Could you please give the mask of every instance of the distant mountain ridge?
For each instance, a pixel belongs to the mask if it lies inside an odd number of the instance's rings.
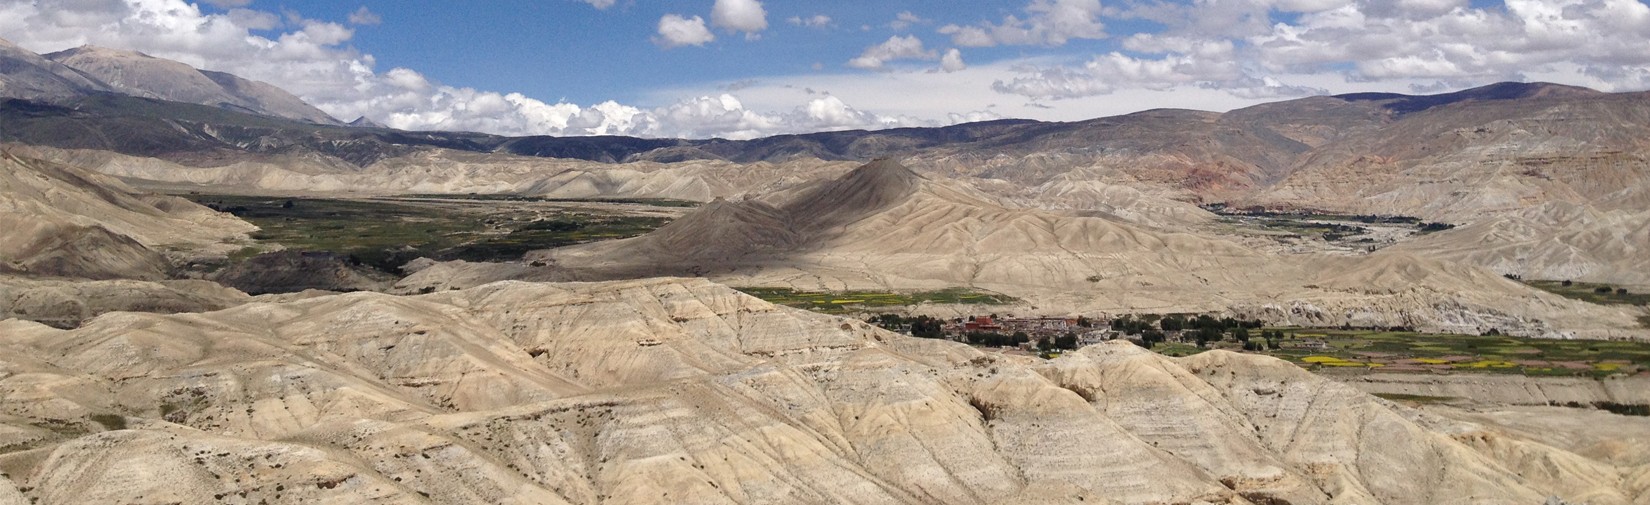
[[[0,97],[57,102],[103,93],[109,93],[218,107],[232,111],[277,117],[324,125],[339,125],[343,123],[288,92],[271,84],[245,79],[228,73],[200,70],[179,62],[153,57],[142,53],[91,46],[83,46],[40,56],[0,38]]]
[[[1551,203],[1592,207],[1600,212],[1643,213],[1650,189],[1650,94],[1605,92],[1549,83],[1502,83],[1437,95],[1366,93],[1311,97],[1252,106],[1223,113],[1165,109],[1066,123],[1002,120],[940,127],[822,132],[745,140],[543,136],[511,137],[469,132],[410,132],[375,126],[370,121],[312,123],[255,112],[297,100],[264,85],[128,52],[83,47],[43,57],[0,43],[0,97],[0,140],[48,147],[112,152],[178,164],[178,169],[111,167],[110,172],[171,184],[203,184],[203,174],[190,168],[267,167],[269,177],[211,176],[205,184],[229,184],[228,191],[292,189],[290,181],[358,176],[365,172],[412,179],[380,180],[386,188],[415,187],[424,180],[419,163],[453,159],[447,152],[483,153],[504,166],[531,167],[536,157],[616,163],[808,164],[894,158],[924,176],[969,181],[994,196],[1021,207],[1123,216],[1138,224],[1169,227],[1214,219],[1194,205],[1211,203],[1362,214],[1403,215],[1462,225],[1503,216],[1516,221],[1503,226],[1551,226],[1524,222],[1524,209]],[[681,185],[632,171],[587,167],[526,180],[521,170],[458,172],[445,164],[443,188],[491,193],[525,187],[535,195],[577,194],[581,197],[658,197],[658,187]],[[1500,273],[1577,272],[1576,280],[1641,283],[1615,265],[1637,264],[1617,236],[1575,255],[1561,254],[1566,242],[1541,258],[1595,258],[1512,262],[1473,254]],[[686,181],[703,189],[668,193],[701,201],[755,190],[718,181]],[[145,91],[150,74],[182,77],[157,81],[194,83],[165,93]],[[252,95],[292,99],[236,102],[232,90],[263,90]]]

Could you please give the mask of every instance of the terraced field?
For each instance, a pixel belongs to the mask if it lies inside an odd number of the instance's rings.
[[[1462,372],[1519,374],[1534,376],[1600,376],[1650,373],[1650,343],[1623,341],[1567,340],[1488,336],[1439,335],[1406,332],[1282,328],[1288,338],[1278,341],[1282,348],[1262,352],[1317,370],[1341,370],[1378,369],[1390,372],[1418,372],[1447,373]],[[1321,341],[1324,347],[1314,348]]]

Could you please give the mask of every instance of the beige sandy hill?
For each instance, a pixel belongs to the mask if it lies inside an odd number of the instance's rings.
[[[1161,271],[1165,265],[1192,270],[1218,265],[1222,260],[1243,261],[1255,255],[1233,244],[1182,234],[1150,232],[1107,219],[1070,217],[1038,211],[1005,207],[967,189],[926,179],[888,159],[869,164],[832,182],[816,186],[776,206],[758,201],[725,202],[639,238],[552,251],[541,258],[564,269],[588,268],[620,274],[633,267],[646,274],[739,271],[747,267],[813,265],[845,272],[864,272],[843,282],[863,284],[887,278],[896,283],[927,280],[968,285],[1011,284],[1053,287],[1081,287],[1089,276],[1126,276],[1139,271]],[[696,246],[695,237],[766,237],[750,245],[740,240],[711,241]]]
[[[804,159],[781,164],[759,163],[744,165],[712,160],[698,160],[667,164],[650,162],[618,164],[436,149],[415,149],[362,167],[322,154],[238,156],[198,166],[95,150],[73,150],[33,147],[36,156],[86,167],[107,175],[153,184],[233,193],[370,194],[511,194],[557,198],[658,198],[701,202],[753,192],[769,192],[821,177],[833,177],[852,168],[855,164]]]
[[[899,337],[854,321],[780,308],[702,280],[659,279],[595,284],[502,284],[408,299],[365,293],[236,308],[202,315],[109,315],[69,332],[14,321],[0,322],[0,471],[24,496],[50,503],[256,501],[627,503],[1278,503],[1533,503],[1553,494],[1602,504],[1629,503],[1644,490],[1616,477],[1640,463],[1601,461],[1519,438],[1520,459],[1497,459],[1501,446],[1474,445],[1475,431],[1439,432],[1416,414],[1270,358],[1214,353],[1175,361],[1123,343],[1088,348],[1051,362],[989,355],[959,344]],[[88,417],[98,412],[123,414],[128,430],[107,431]]]
[[[1451,230],[1399,245],[1398,249],[1483,267],[1496,272],[1519,275],[1529,279],[1572,280],[1650,287],[1650,211],[1600,211],[1591,206],[1559,202],[1552,202],[1513,213],[1489,218]]]
[[[229,243],[243,239],[253,226],[182,200],[140,193],[114,180],[73,167],[14,154],[9,148],[3,155],[4,170],[0,175],[0,227],[5,231],[0,244],[0,270],[16,274],[106,279],[113,278],[160,279],[170,268],[166,252],[176,250],[181,257],[196,254],[223,254],[236,247]]]
[[[1115,219],[1073,216],[1003,206],[967,188],[926,179],[890,161],[871,163],[837,180],[774,199],[715,202],[643,237],[530,253],[523,264],[444,263],[421,271],[397,283],[396,292],[431,292],[473,286],[504,279],[549,280],[595,280],[673,275],[707,276],[733,285],[791,287],[808,290],[877,289],[916,290],[963,286],[1003,293],[1027,300],[1026,311],[1041,313],[1148,312],[1235,312],[1280,323],[1316,325],[1400,326],[1477,334],[1491,329],[1523,335],[1631,336],[1641,334],[1634,311],[1588,305],[1526,288],[1488,271],[1407,254],[1385,253],[1366,257],[1268,256],[1222,240],[1134,226]]]
[[[1427,331],[1479,334],[1493,330],[1516,335],[1555,338],[1650,339],[1650,333],[1638,323],[1640,309],[1621,306],[1596,306],[1533,289],[1482,268],[1398,252],[1384,252],[1362,257],[1331,257],[1306,260],[1288,259],[1289,270],[1274,270],[1279,277],[1298,284],[1269,284],[1283,294],[1267,302],[1238,298],[1234,311],[1267,320],[1282,320],[1306,326],[1411,327]]]
[[[89,319],[106,313],[122,311],[165,313],[198,312],[223,309],[251,301],[251,297],[239,291],[212,282],[197,280],[177,280],[145,281],[124,279],[91,281],[0,276],[0,318],[16,318],[61,327],[74,327]]]

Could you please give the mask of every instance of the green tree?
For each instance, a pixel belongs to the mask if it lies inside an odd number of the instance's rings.
[[[1173,315],[1160,320],[1160,326],[1163,331],[1184,331],[1187,321],[1182,317],[1178,315]]]
[[[1078,346],[1078,338],[1075,333],[1067,332],[1067,333],[1057,338],[1055,342],[1055,346],[1060,349],[1076,349]]]

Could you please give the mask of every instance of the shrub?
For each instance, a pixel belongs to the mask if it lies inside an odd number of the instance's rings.
[[[122,416],[114,414],[95,414],[89,417],[93,421],[103,426],[108,430],[112,431],[117,430],[123,430],[127,428],[126,419]]]

